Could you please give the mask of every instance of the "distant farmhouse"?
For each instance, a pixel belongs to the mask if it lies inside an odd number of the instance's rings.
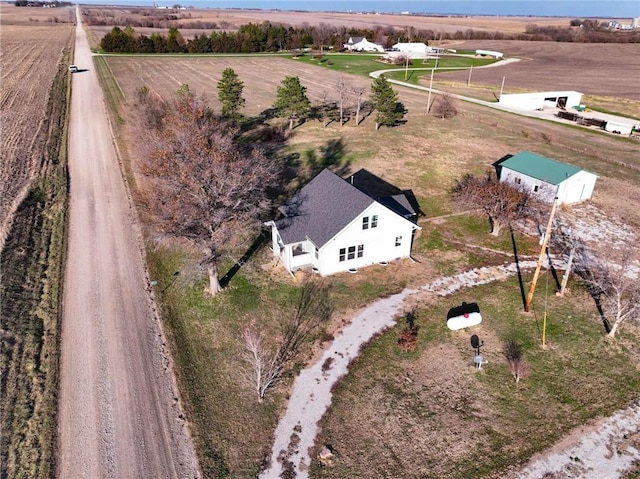
[[[542,200],[551,203],[557,196],[559,204],[572,204],[587,200],[591,198],[598,176],[580,168],[535,154],[527,151],[523,151],[515,155],[506,157],[495,163],[500,181],[511,183],[533,193]]]
[[[324,276],[347,271],[353,271],[366,266],[410,257],[414,233],[419,228],[416,223],[419,209],[412,192],[400,190],[365,170],[360,170],[346,180],[326,169],[321,172],[281,207],[282,218],[265,223],[271,230],[273,253],[292,275],[297,269],[308,268]]]
[[[383,53],[385,51],[382,45],[370,42],[364,37],[350,37],[347,42],[348,43],[343,44],[344,49],[350,51],[375,52],[379,52]]]

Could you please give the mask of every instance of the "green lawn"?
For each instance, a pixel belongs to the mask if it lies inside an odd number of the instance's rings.
[[[381,61],[382,55],[361,53],[356,54],[342,53],[326,53],[320,56],[316,54],[306,53],[298,57],[291,57],[296,61],[318,66],[341,72],[362,75],[368,75],[372,72],[385,69],[397,69],[399,74],[387,74],[390,78],[399,79],[395,75],[404,75],[405,65],[398,66]],[[437,59],[421,60],[412,60],[408,68],[423,68],[428,69],[436,67],[439,69],[458,68],[462,69],[491,64],[497,60],[492,59],[452,56],[445,56]]]

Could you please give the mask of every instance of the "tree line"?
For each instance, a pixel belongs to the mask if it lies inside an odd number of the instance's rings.
[[[248,53],[290,51],[308,47],[320,50],[326,48],[341,52],[346,41],[350,36],[363,36],[388,48],[399,42],[428,42],[452,39],[459,40],[516,40],[594,43],[640,43],[640,31],[619,32],[607,30],[603,25],[556,27],[543,27],[532,24],[527,26],[525,33],[513,34],[498,32],[477,31],[470,29],[453,32],[437,32],[429,29],[425,30],[408,27],[401,29],[389,26],[370,29],[338,27],[324,24],[298,27],[263,22],[259,24],[251,23],[241,26],[236,31],[216,30],[185,39],[179,31],[178,26],[170,26],[166,35],[154,33],[149,36],[138,34],[130,24],[123,28],[116,26],[101,39],[101,48],[107,52],[136,53]]]

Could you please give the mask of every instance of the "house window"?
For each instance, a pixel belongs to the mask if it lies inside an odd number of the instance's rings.
[[[347,248],[340,248],[339,253],[339,262],[343,262],[347,260],[352,260],[356,258],[362,258],[364,253],[364,245],[358,245],[356,246],[350,246]]]
[[[401,246],[402,238],[402,236],[397,236],[395,239],[395,245],[396,247]]]
[[[362,225],[362,229],[365,230],[371,228],[376,228],[378,223],[378,215],[374,215],[370,217],[363,217]]]
[[[534,185],[533,190],[533,192],[538,192],[539,188],[539,185]]]
[[[521,184],[521,179],[520,177],[516,177],[515,179],[515,183],[517,184]]]
[[[315,258],[318,259],[319,257],[319,251],[317,247],[315,247]]]

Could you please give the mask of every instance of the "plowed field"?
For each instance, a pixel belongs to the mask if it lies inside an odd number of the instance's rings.
[[[191,90],[208,97],[214,107],[218,107],[216,84],[225,68],[231,66],[245,84],[243,95],[247,101],[243,112],[247,115],[255,115],[271,107],[276,98],[276,91],[285,76],[298,76],[301,82],[307,89],[307,94],[313,103],[319,102],[323,92],[333,94],[338,73],[327,69],[310,67],[309,65],[282,58],[272,57],[150,57],[108,57],[108,62],[127,100],[132,100],[136,89],[144,85],[165,97],[176,91],[184,83],[188,84]],[[426,105],[425,95],[402,89],[400,99],[406,106],[414,109]],[[369,86],[371,81],[369,78],[350,75],[348,81],[355,86]],[[386,67],[381,64],[381,69]]]
[[[2,160],[0,164],[0,249],[2,249],[13,212],[24,195],[36,166],[41,159],[43,146],[40,134],[47,126],[44,114],[48,99],[48,94],[54,77],[59,68],[66,68],[62,64],[64,55],[71,45],[73,24],[35,23],[30,26],[6,24],[2,16],[2,40],[0,50],[0,61],[3,66],[0,81],[0,136],[2,148]]]
[[[506,58],[521,58],[519,62],[510,63],[502,67],[475,69],[472,74],[472,83],[493,86],[499,91],[503,77],[505,77],[505,92],[516,90],[539,91],[574,90],[588,95],[605,96],[640,101],[640,90],[637,85],[640,74],[640,44],[602,44],[514,41],[477,41],[457,44],[453,48],[497,50],[504,53]],[[438,78],[466,82],[469,75],[467,71],[439,74]]]

